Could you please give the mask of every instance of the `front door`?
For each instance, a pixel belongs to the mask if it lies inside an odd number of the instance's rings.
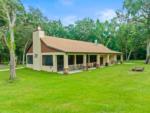
[[[64,67],[64,56],[62,55],[57,55],[57,70],[59,71],[63,71]]]

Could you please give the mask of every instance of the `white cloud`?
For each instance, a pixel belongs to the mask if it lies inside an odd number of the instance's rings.
[[[61,4],[66,5],[72,5],[73,4],[73,0],[59,0]]]
[[[99,20],[103,22],[107,20],[109,21],[110,20],[114,17],[116,16],[116,14],[114,10],[112,9],[105,9],[105,10],[97,12],[96,15],[96,16]]]
[[[78,20],[78,17],[76,16],[65,16],[67,17],[63,17],[61,20],[64,26],[65,25],[66,26],[70,24],[74,24],[74,22]]]

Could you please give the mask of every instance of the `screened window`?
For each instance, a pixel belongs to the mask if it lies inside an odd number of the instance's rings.
[[[27,55],[27,63],[29,64],[33,64],[33,55]]]
[[[78,55],[76,56],[77,64],[83,64],[83,55]]]
[[[74,63],[74,55],[69,55],[68,58],[68,63],[69,65],[73,65]]]
[[[47,66],[53,66],[53,56],[51,55],[43,55],[42,58],[42,65]]]
[[[90,62],[96,62],[96,55],[91,55],[90,58]]]

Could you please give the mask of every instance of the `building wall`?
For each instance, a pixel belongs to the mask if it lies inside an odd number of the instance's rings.
[[[27,69],[28,68],[32,68],[33,70],[33,65],[31,64],[26,64]]]
[[[45,43],[41,41],[41,51],[42,53],[53,52],[62,52],[58,50],[47,46],[48,45],[44,44]]]
[[[49,52],[45,53],[42,53],[42,55],[52,55],[53,57],[53,66],[43,66],[42,64],[41,69],[41,70],[49,72],[57,72],[57,55],[65,55],[65,53],[63,52]]]
[[[41,53],[45,53],[54,52],[61,52],[61,51],[47,46],[44,44],[45,43],[41,41]],[[27,51],[27,53],[33,53],[33,44],[31,44],[31,45]]]
[[[49,52],[45,53],[41,53],[41,59],[42,57],[42,55],[52,55],[53,57],[53,66],[46,66],[42,65],[42,59],[40,61],[41,66],[40,70],[46,71],[49,72],[57,72],[57,55],[67,55],[63,52]],[[107,61],[107,55],[105,54],[100,54],[101,57],[103,57],[103,65],[99,65],[101,66],[105,66],[105,65]],[[114,59],[114,55],[110,55],[109,59],[110,58],[109,62],[110,61],[111,63]],[[34,65],[30,64],[27,64],[28,69],[29,68],[33,68],[34,70]],[[83,54],[67,54],[70,55],[85,55]],[[33,53],[27,53],[27,55],[33,55]]]
[[[57,59],[56,55],[62,55],[66,54],[56,49],[49,47],[42,42],[40,38],[44,37],[44,32],[42,31],[36,31],[34,32],[33,33],[33,43],[29,48],[27,52],[26,57],[27,59],[27,55],[33,55],[33,64],[28,64],[26,61],[26,65],[28,68],[32,68],[32,69],[40,71],[41,70],[51,72],[57,72]],[[42,65],[42,55],[53,55],[53,66],[46,66]]]
[[[40,57],[41,57],[40,64],[41,64],[41,66],[40,66],[40,70],[47,71],[47,72],[57,72],[57,55],[65,55],[65,53],[64,52],[47,52],[47,53],[41,53],[41,56]],[[52,55],[53,56],[53,66],[44,66],[44,65],[42,65],[42,55]],[[36,70],[36,69],[34,69],[34,64],[32,65],[32,64],[28,64],[26,63],[26,67],[31,68],[33,69]],[[33,55],[33,53],[28,53],[26,54],[26,59],[28,55]],[[33,58],[34,58],[34,57]],[[34,62],[33,62],[34,63]]]
[[[33,64],[28,64],[27,61],[27,56],[29,55],[33,55],[33,53],[27,53],[26,56],[26,67],[28,68],[32,68],[33,70]]]

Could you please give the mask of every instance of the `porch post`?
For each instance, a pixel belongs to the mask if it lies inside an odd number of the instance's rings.
[[[88,63],[90,63],[90,55],[88,55]]]
[[[74,65],[76,68],[76,55],[74,55]]]
[[[106,64],[106,55],[103,55],[103,66],[107,65]]]
[[[117,64],[117,54],[114,54],[114,63]]]
[[[87,70],[87,65],[86,61],[87,59],[87,55],[85,53],[83,56],[83,66],[84,70]]]
[[[106,66],[108,66],[110,63],[110,56],[111,55],[107,54],[106,62]]]
[[[99,54],[95,57],[97,57],[96,63],[96,67],[99,68],[100,66],[100,55]]]
[[[69,69],[68,71],[69,68],[68,65],[68,55],[66,53],[64,56],[64,74],[68,74]]]
[[[88,55],[88,57],[87,61],[88,59],[87,64],[87,70],[90,66],[90,55]]]
[[[54,72],[57,72],[57,55],[53,55],[53,66],[54,70],[53,68]]]

